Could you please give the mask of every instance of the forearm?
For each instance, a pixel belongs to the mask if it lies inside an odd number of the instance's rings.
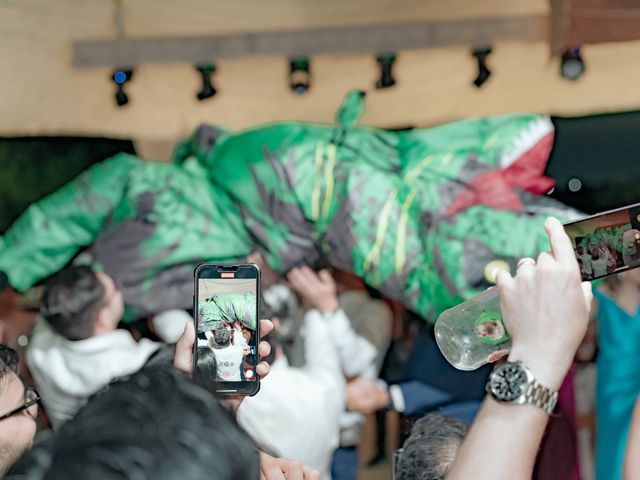
[[[452,480],[473,478],[474,480],[517,479],[531,479],[536,455],[549,417],[542,409],[532,405],[509,405],[499,402],[488,396],[457,455],[447,479]]]
[[[631,480],[640,478],[640,457],[637,452],[640,452],[640,400],[637,400],[632,417],[628,441],[625,456],[623,472],[623,478],[626,480]]]

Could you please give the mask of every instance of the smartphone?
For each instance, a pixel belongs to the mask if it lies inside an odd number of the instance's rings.
[[[601,213],[563,225],[572,242],[580,268],[583,281],[593,280],[640,266],[640,203],[625,207]]]
[[[259,390],[260,385],[256,367],[259,362],[258,346],[260,337],[258,312],[259,308],[261,271],[256,264],[201,264],[195,269],[194,308],[196,339],[193,352],[194,380],[218,394],[227,395],[255,395]]]

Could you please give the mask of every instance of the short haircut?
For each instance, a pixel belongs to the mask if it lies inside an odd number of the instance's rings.
[[[0,377],[4,375],[8,370],[10,370],[17,374],[19,373],[19,358],[17,352],[13,349],[3,344],[0,344]]]
[[[17,352],[13,349],[3,344],[0,344],[0,392],[1,394],[5,384],[4,383],[6,375],[10,372],[14,372],[17,376],[19,373],[19,360]]]
[[[41,314],[55,331],[70,340],[81,340],[91,337],[95,323],[96,317],[104,302],[105,288],[94,271],[86,266],[69,267],[62,271],[49,282],[44,293],[41,308]]]
[[[74,478],[81,479],[110,479],[160,480],[180,478],[185,480],[207,478],[222,480],[259,479],[259,452],[252,440],[237,424],[231,414],[219,404],[209,392],[194,383],[186,375],[169,368],[146,368],[123,381],[113,383],[105,390],[91,399],[88,404],[53,437],[35,446],[14,469],[19,478],[58,480]]]
[[[454,461],[455,457],[467,431],[467,426],[460,420],[433,413],[429,413],[417,421],[413,426],[410,434],[405,442],[396,464],[395,479],[400,480],[444,480]]]
[[[220,328],[216,328],[213,332],[213,337],[217,347],[222,347],[226,346],[230,344],[231,337],[231,333],[229,331],[225,326]]]

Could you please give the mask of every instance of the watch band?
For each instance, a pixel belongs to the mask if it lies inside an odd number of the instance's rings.
[[[552,413],[557,403],[558,397],[558,392],[555,392],[538,382],[529,368],[524,365],[521,361],[508,361],[496,365],[489,378],[486,389],[496,400],[504,403],[517,405],[530,404],[542,409],[548,414]],[[503,376],[509,370],[518,369],[523,374],[513,377],[513,381],[520,376],[518,383],[523,382],[521,386],[514,385],[511,387],[521,389],[519,396],[515,397],[501,393],[494,389],[493,384],[500,390],[499,385],[505,386],[505,380]]]
[[[534,405],[545,410],[548,414],[552,413],[557,403],[558,397],[558,392],[552,391],[548,388],[542,385],[535,379],[528,385],[525,395],[525,403]]]

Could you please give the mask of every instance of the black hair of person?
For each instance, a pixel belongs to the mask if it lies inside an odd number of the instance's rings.
[[[104,304],[105,288],[94,271],[89,266],[73,266],[64,270],[50,280],[44,292],[41,307],[41,313],[43,317],[55,331],[70,340],[82,340],[90,337],[93,331],[97,314]]]
[[[195,366],[194,377],[194,381],[199,385],[214,393],[215,391],[215,383],[217,380],[217,365],[215,355],[212,349],[206,346],[199,346],[197,353],[197,362]]]
[[[226,327],[220,327],[213,330],[213,337],[217,347],[219,348],[228,346],[231,341],[231,334]]]
[[[239,427],[231,414],[219,404],[209,392],[196,384],[184,374],[169,368],[147,368],[128,378],[114,383],[90,399],[89,403],[71,420],[64,424],[56,435],[36,446],[23,457],[7,478],[38,480],[95,479],[167,480],[178,478],[182,480],[213,478],[218,480],[259,479],[259,452],[250,437]]]
[[[395,475],[395,480],[444,480],[454,461],[455,457],[467,431],[468,427],[460,420],[434,413],[428,413],[413,425],[409,436],[406,440],[397,460]]]

